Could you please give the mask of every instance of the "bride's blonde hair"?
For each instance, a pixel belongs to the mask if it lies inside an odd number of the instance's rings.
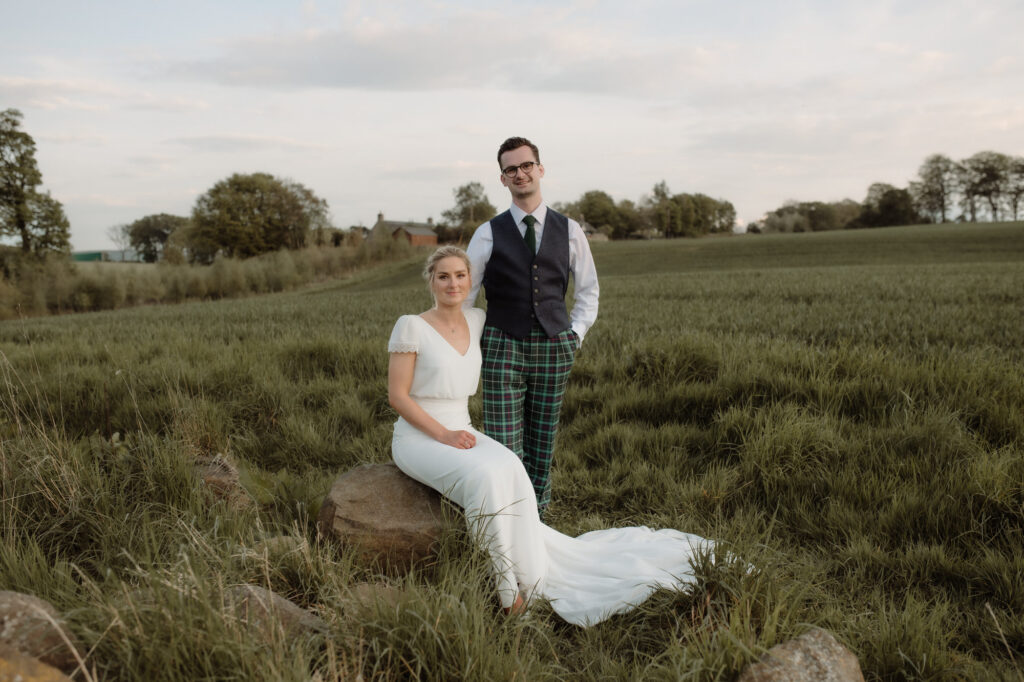
[[[472,269],[470,261],[466,252],[457,246],[449,245],[438,247],[428,258],[423,271],[423,278],[429,283],[432,281],[437,265],[441,260],[450,257],[458,257],[464,262],[472,278]]]

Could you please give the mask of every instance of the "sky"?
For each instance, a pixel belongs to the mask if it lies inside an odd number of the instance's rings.
[[[6,0],[0,16],[0,108],[21,110],[23,129],[34,137],[44,187],[66,207],[74,250],[113,248],[107,229],[154,213],[189,214],[198,196],[232,173],[265,172],[302,183],[328,201],[335,226],[372,225],[381,211],[387,219],[425,221],[454,206],[453,189],[477,181],[500,211],[510,200],[500,181],[495,150],[509,136],[526,136],[539,146],[544,167],[543,194],[548,203],[573,201],[590,189],[637,202],[663,179],[673,193],[699,192],[732,202],[743,224],[789,201],[862,200],[873,181],[905,187],[928,155],[941,152],[959,160],[982,150],[1024,154],[1024,4],[1016,0],[903,2],[864,0],[854,3],[773,0],[721,2],[678,0],[406,1],[121,0]]]

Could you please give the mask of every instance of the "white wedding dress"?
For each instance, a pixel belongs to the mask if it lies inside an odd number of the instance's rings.
[[[616,528],[589,532],[574,539],[540,523],[533,486],[519,458],[512,451],[470,426],[467,398],[476,392],[481,368],[480,338],[486,314],[482,309],[466,311],[471,335],[470,349],[463,356],[419,315],[405,315],[397,321],[389,342],[389,352],[417,352],[410,397],[447,429],[472,431],[478,440],[472,449],[456,449],[434,440],[401,418],[395,424],[392,445],[393,460],[405,474],[437,490],[464,509],[470,531],[490,553],[502,606],[510,607],[520,591],[530,600],[541,596],[565,621],[582,626],[592,625],[641,603],[659,587],[680,589],[694,581],[691,559],[698,553],[712,551],[711,541],[672,529],[654,530],[644,527]]]

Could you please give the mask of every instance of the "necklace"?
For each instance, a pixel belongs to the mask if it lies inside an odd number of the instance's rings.
[[[458,323],[455,323],[453,327],[451,323],[439,318],[438,322],[439,321],[443,327],[447,327],[449,330],[449,334],[453,334],[457,333]]]

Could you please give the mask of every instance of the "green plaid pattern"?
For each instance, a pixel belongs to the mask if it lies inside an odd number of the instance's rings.
[[[490,325],[486,326],[481,338],[484,430],[487,435],[503,444],[519,456],[534,486],[539,508],[542,514],[550,502],[550,470],[560,408],[577,346],[576,335],[569,329],[550,339],[537,323],[526,339],[517,339]]]

